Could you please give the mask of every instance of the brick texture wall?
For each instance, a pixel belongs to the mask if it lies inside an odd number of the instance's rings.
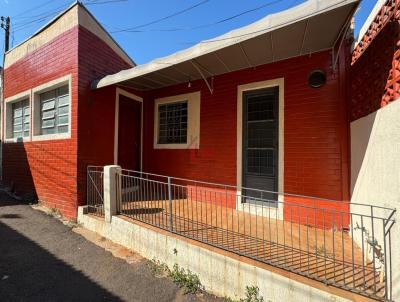
[[[66,75],[71,75],[72,79],[71,112],[71,139],[52,141],[40,141],[20,143],[4,143],[3,158],[3,175],[5,183],[13,184],[17,193],[21,194],[29,192],[35,192],[40,200],[50,207],[58,208],[67,217],[75,217],[77,198],[76,199],[77,187],[76,177],[77,153],[77,112],[78,60],[77,56],[78,46],[78,28],[72,28],[38,49],[13,64],[4,71],[5,82],[4,93],[6,98]]]
[[[382,99],[385,94],[385,87],[390,74],[395,53],[399,48],[397,44],[400,34],[400,28],[397,21],[393,22],[389,22],[376,37],[361,56],[351,67],[351,88],[352,94],[350,107],[351,117],[351,122],[378,110],[383,105]],[[398,91],[399,87],[394,87]],[[397,74],[393,76],[398,77]]]
[[[29,192],[35,192],[40,200],[49,207],[58,208],[65,217],[77,217],[77,206],[85,202],[86,172],[86,164],[112,164],[113,154],[114,116],[106,114],[114,111],[115,103],[115,87],[92,92],[90,88],[91,81],[101,77],[130,67],[104,42],[85,28],[76,26],[18,61],[5,70],[5,98],[69,74],[72,76],[71,114],[71,139],[28,142],[20,143],[8,143],[4,145],[4,182],[13,185],[17,193],[22,194]]]
[[[186,84],[169,87],[148,93],[145,100],[144,155],[144,171],[206,181],[236,185],[236,169],[237,85],[285,77],[284,106],[284,192],[322,197],[337,200],[348,200],[348,128],[344,89],[339,79],[339,72],[333,73],[331,66],[331,56],[329,52],[322,52],[311,56],[305,56],[254,68],[214,77],[214,93],[210,94],[203,81],[194,81],[189,89]],[[200,150],[155,150],[153,146],[154,99],[162,97],[197,91],[201,90]],[[314,69],[324,69],[327,73],[327,84],[319,89],[313,89],[308,86],[308,75]]]
[[[78,196],[79,204],[84,204],[86,201],[86,171],[88,165],[108,165],[114,163],[114,128],[116,91],[115,87],[109,87],[99,90],[91,90],[90,85],[92,81],[128,68],[132,67],[120,57],[105,43],[98,37],[85,28],[79,27],[79,34],[78,58],[79,64],[79,109],[78,122],[79,126],[78,133],[78,182],[79,192]]]

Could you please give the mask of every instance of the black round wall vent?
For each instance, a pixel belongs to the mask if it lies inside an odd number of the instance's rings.
[[[324,71],[320,70],[315,70],[311,72],[308,79],[309,86],[313,88],[318,88],[323,86],[326,82],[326,75]]]

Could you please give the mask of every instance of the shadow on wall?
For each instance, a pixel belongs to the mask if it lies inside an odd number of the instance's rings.
[[[357,121],[352,123],[351,130],[352,128],[351,139],[351,192],[350,190],[352,196],[360,171],[364,161],[367,150],[371,137],[377,114],[377,110],[375,112]]]
[[[0,291],[2,301],[20,301],[24,300],[35,301],[118,301],[121,300],[66,263],[58,259],[47,251],[26,237],[0,222],[0,237],[5,239],[0,246],[0,278],[1,282]]]
[[[14,193],[18,196],[23,197],[24,200],[32,202],[37,200],[37,195],[28,158],[24,143],[22,142],[18,142],[14,143],[7,143],[3,144],[3,156],[2,154],[3,162],[2,161],[3,168],[3,185],[4,185],[10,188],[12,193]]]

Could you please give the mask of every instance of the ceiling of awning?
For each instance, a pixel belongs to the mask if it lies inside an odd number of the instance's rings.
[[[130,87],[140,90],[151,90],[202,78],[206,79],[216,75],[269,63],[333,48],[346,27],[349,26],[351,18],[359,2],[358,0],[311,0],[292,8],[266,17],[254,23],[213,39],[201,42],[192,47],[163,58],[157,59],[148,63],[105,77],[93,84],[94,89],[116,84]]]

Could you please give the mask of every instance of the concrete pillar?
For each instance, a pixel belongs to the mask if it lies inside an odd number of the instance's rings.
[[[111,222],[112,216],[117,214],[117,176],[120,173],[121,167],[117,165],[110,165],[104,167],[103,187],[104,193],[104,207],[105,221],[109,223]]]

